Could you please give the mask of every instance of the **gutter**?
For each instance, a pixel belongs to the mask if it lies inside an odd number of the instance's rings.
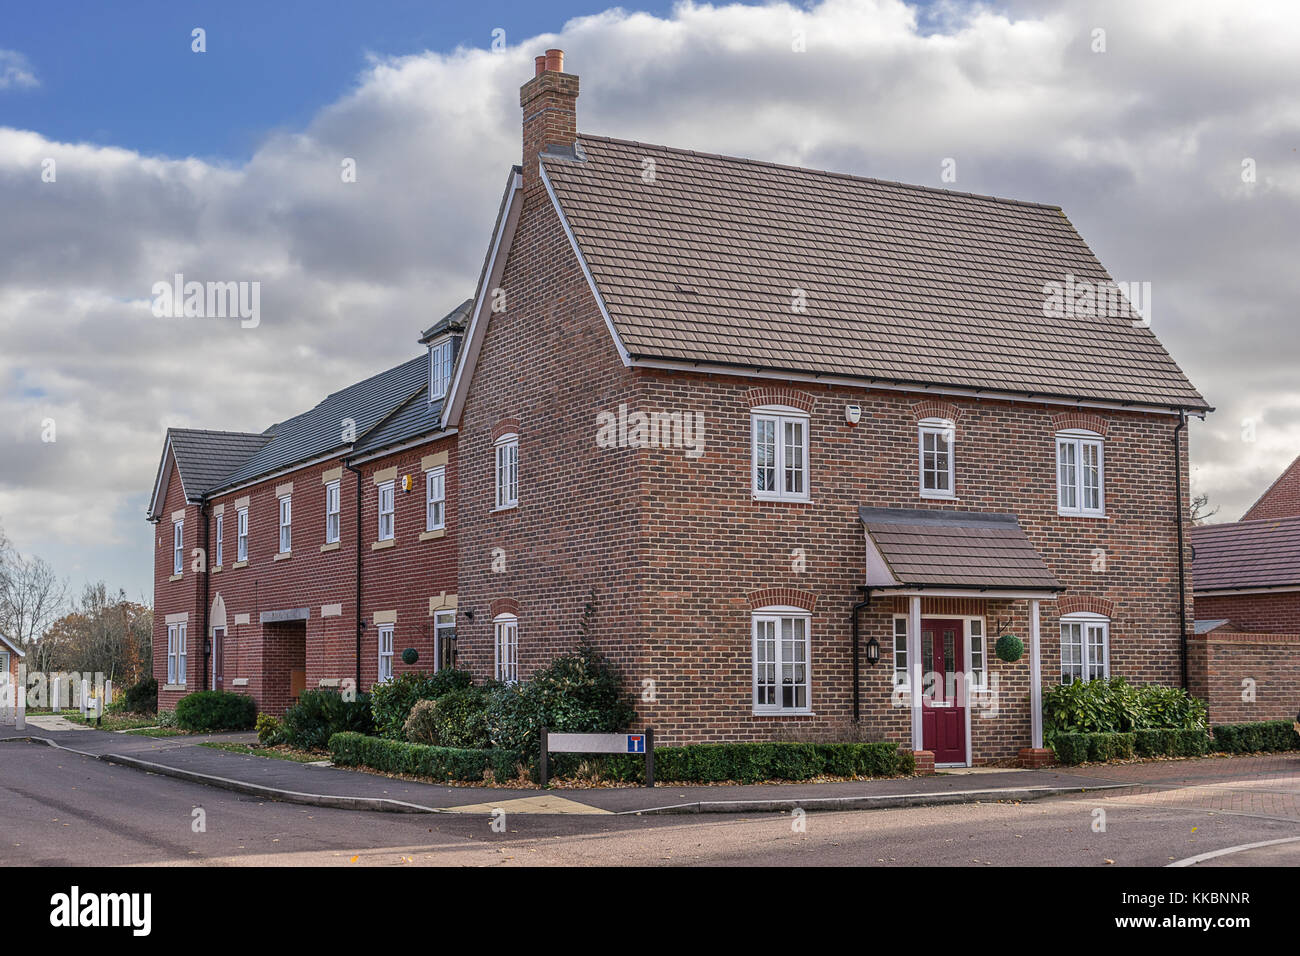
[[[859,723],[861,718],[860,707],[860,625],[859,620],[860,612],[868,607],[871,601],[871,587],[860,584],[859,589],[863,596],[862,600],[853,605],[851,614],[852,651],[853,697],[853,719],[855,723]]]
[[[361,693],[361,672],[362,638],[364,626],[362,610],[362,475],[360,470],[354,466],[350,460],[344,460],[342,465],[356,476],[356,543],[355,618],[356,642],[355,667],[355,693]]]
[[[206,498],[200,501],[198,510],[203,530],[203,540],[202,551],[204,563],[203,586],[202,623],[203,629],[201,637],[202,656],[202,674],[201,689],[208,690],[209,676],[209,655],[211,651],[209,640],[210,591],[209,544],[210,531],[209,526],[208,503]]]
[[[1186,582],[1183,497],[1181,473],[1181,438],[1187,424],[1186,410],[1180,409],[1178,424],[1174,427],[1172,439],[1174,452],[1176,494],[1176,522],[1178,553],[1179,587],[1180,657],[1182,688],[1187,691],[1189,685],[1188,664],[1188,645],[1186,603]]]

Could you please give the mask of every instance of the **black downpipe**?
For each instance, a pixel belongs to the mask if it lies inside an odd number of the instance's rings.
[[[1179,584],[1180,653],[1182,686],[1185,691],[1189,688],[1187,623],[1186,616],[1185,550],[1184,539],[1184,513],[1181,474],[1181,434],[1186,427],[1187,421],[1185,410],[1180,410],[1180,420],[1173,433],[1176,491],[1176,518],[1178,553]]]
[[[355,607],[356,650],[355,661],[355,690],[359,695],[362,691],[361,682],[362,638],[364,626],[362,610],[362,472],[347,461],[343,465],[356,476],[356,554]]]
[[[860,722],[860,625],[859,620],[861,611],[865,609],[870,605],[871,597],[871,589],[866,586],[859,586],[859,590],[863,593],[863,600],[854,605],[851,612],[852,640],[853,707],[853,718],[855,723]]]
[[[204,690],[208,689],[209,662],[208,657],[210,652],[209,633],[210,596],[209,592],[210,580],[209,527],[208,502],[204,500],[199,503],[199,514],[203,532],[202,554],[204,572],[202,576],[203,582],[202,590],[203,594],[201,647],[202,651],[202,677],[200,689]]]

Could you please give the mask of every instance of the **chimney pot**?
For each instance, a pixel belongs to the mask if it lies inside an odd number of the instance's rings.
[[[540,76],[546,69],[546,57],[543,55],[538,55],[535,59],[535,76]]]
[[[545,69],[550,72],[564,72],[564,51],[560,49],[550,49],[546,51],[544,59],[545,63]]]

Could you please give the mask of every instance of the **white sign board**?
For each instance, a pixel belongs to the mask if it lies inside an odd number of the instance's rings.
[[[569,753],[598,753],[645,754],[645,735],[625,733],[618,734],[568,733],[548,733],[547,738],[548,750],[552,752]]]

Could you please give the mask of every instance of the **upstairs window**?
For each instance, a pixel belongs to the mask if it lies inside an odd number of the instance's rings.
[[[388,481],[378,486],[378,540],[391,540],[395,537],[394,496],[394,481]]]
[[[1057,432],[1056,439],[1058,502],[1058,513],[1064,515],[1104,516],[1104,457],[1102,437],[1094,432],[1079,430]]]
[[[1080,612],[1063,616],[1060,620],[1061,646],[1061,684],[1069,684],[1076,680],[1089,681],[1109,676],[1109,620],[1100,614]]]
[[[216,555],[216,566],[220,568],[223,564],[223,538],[224,516],[220,514],[215,517]]]
[[[325,537],[326,543],[334,543],[339,541],[340,535],[340,481],[333,481],[326,484],[326,520]]]
[[[247,508],[242,508],[237,511],[237,561],[246,561],[248,558],[248,512]]]
[[[426,472],[426,531],[431,531],[443,529],[445,525],[445,467],[439,466]]]
[[[512,433],[501,436],[497,441],[495,447],[495,509],[501,509],[513,507],[518,504],[518,435]]]
[[[769,500],[809,500],[809,415],[797,409],[773,406],[754,410],[751,419],[752,447],[752,493],[755,498]]]
[[[919,423],[920,496],[928,498],[955,498],[954,426],[952,422],[941,419],[925,419]]]
[[[450,386],[452,370],[452,340],[448,338],[430,347],[430,376],[429,397],[431,401],[443,398],[446,394]]]
[[[173,574],[178,575],[182,573],[183,567],[183,520],[174,522],[173,527]]]
[[[279,507],[279,552],[283,554],[291,552],[291,496],[285,496],[278,499]]]

